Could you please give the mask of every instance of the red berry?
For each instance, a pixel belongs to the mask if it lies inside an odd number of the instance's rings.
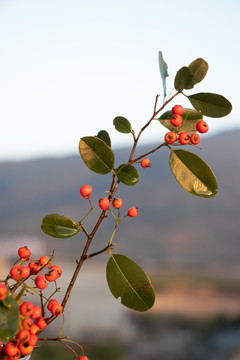
[[[5,284],[0,284],[0,301],[4,300],[6,298],[7,294],[7,288]]]
[[[39,260],[39,263],[41,267],[49,267],[51,265],[49,257],[45,256],[41,256]]]
[[[19,308],[20,314],[24,316],[31,316],[33,312],[34,308],[33,304],[31,302],[27,301],[26,301],[22,303]]]
[[[51,311],[52,314],[58,316],[62,314],[63,309],[61,305],[59,304],[53,304],[50,311]]]
[[[35,346],[38,340],[38,336],[36,334],[30,333],[30,339],[28,341],[28,345]]]
[[[84,185],[80,188],[80,193],[83,198],[87,199],[91,196],[92,192],[92,190],[91,186],[90,186],[86,184]]]
[[[114,198],[112,201],[112,206],[116,209],[117,209],[121,208],[122,204],[122,199],[120,198]]]
[[[20,281],[22,279],[21,270],[21,266],[17,265],[13,266],[10,270],[10,277],[15,280],[18,281]]]
[[[142,168],[145,168],[150,167],[150,160],[148,158],[144,158],[143,160],[142,158],[141,164]]]
[[[39,262],[37,261],[31,261],[28,265],[29,269],[30,267],[31,274],[35,274],[34,275],[38,274],[41,268],[41,266]]]
[[[26,246],[22,247],[21,246],[18,250],[18,254],[20,258],[25,259],[29,259],[29,258],[31,254],[31,253],[30,249]]]
[[[42,330],[46,328],[47,327],[47,323],[43,317],[40,317],[35,320],[35,324]]]
[[[31,315],[29,316],[33,319],[36,319],[40,317],[42,313],[42,311],[40,307],[36,305],[34,306],[33,307],[33,311]]]
[[[209,130],[209,126],[208,125],[205,121],[201,120],[197,122],[196,127],[197,131],[200,133],[205,133]]]
[[[35,280],[35,282],[36,286],[40,289],[45,289],[47,287],[48,283],[43,275],[38,275]]]
[[[31,334],[38,334],[40,332],[40,328],[35,324],[32,324],[32,325],[29,330]]]
[[[19,345],[19,349],[21,353],[21,354],[26,355],[31,354],[34,348],[31,344],[30,346],[27,342],[25,343],[20,343]]]
[[[21,266],[21,278],[24,279],[28,277],[29,275],[30,277],[30,268],[27,266]]]
[[[190,138],[188,133],[186,132],[181,132],[178,137],[178,141],[183,145],[185,145],[189,143],[190,142]]]
[[[20,329],[22,330],[19,330],[17,334],[17,338],[22,342],[26,342],[29,341],[30,337],[30,333],[29,330],[25,329]]]
[[[59,304],[59,302],[55,299],[51,299],[48,304],[47,307],[48,310],[51,311],[51,307],[55,304]]]
[[[178,115],[182,115],[184,112],[184,108],[180,105],[175,105],[172,109],[172,113]]]
[[[62,270],[60,266],[58,265],[52,265],[50,268],[50,270],[54,270],[57,271],[58,277],[60,277],[62,273]]]
[[[173,115],[172,115],[170,119],[171,125],[175,127],[177,127],[181,125],[183,120],[182,121],[182,116],[177,114]]]
[[[53,270],[49,270],[49,272],[45,274],[45,277],[47,281],[52,282],[56,280],[57,280],[58,276],[58,274],[56,270],[52,269]]]
[[[99,199],[99,207],[103,210],[105,211],[108,210],[110,203],[108,198],[104,197],[104,198]]]
[[[177,137],[176,133],[173,132],[169,132],[165,134],[165,142],[169,144],[173,144],[177,139]]]
[[[77,359],[80,360],[88,360],[88,357],[86,356],[81,356]]]
[[[10,341],[5,344],[4,349],[6,355],[9,356],[13,357],[14,356],[18,353],[18,349],[17,345],[12,341]]]
[[[33,323],[32,319],[26,317],[26,319],[25,317],[22,321],[22,325],[24,329],[30,330],[30,329],[33,324]]]
[[[127,215],[131,217],[136,217],[138,214],[138,209],[137,208],[133,206],[134,207],[131,207],[128,211]]]
[[[200,135],[195,133],[193,134],[192,134],[190,138],[190,142],[193,144],[198,144],[200,141]]]

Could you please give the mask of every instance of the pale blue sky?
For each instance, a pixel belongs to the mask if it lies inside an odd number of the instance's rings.
[[[78,154],[78,143],[81,136],[94,135],[101,129],[108,130],[114,146],[131,144],[131,136],[117,133],[112,124],[114,116],[122,115],[129,119],[137,132],[152,114],[154,100],[157,93],[162,93],[161,80],[158,67],[158,51],[162,50],[170,76],[167,80],[168,92],[172,89],[174,77],[178,69],[200,56],[209,63],[209,71],[204,81],[188,93],[193,93],[202,91],[222,94],[233,103],[233,112],[223,119],[207,119],[212,133],[240,127],[240,108],[238,94],[240,54],[239,47],[239,27],[240,0],[221,1],[209,0],[196,1],[192,0],[173,1],[149,0],[87,0],[0,0],[0,115],[1,127],[0,150],[0,161],[22,159],[48,156]],[[162,142],[164,131],[156,121],[142,138],[142,143],[157,141]],[[182,96],[175,102],[191,107]]]

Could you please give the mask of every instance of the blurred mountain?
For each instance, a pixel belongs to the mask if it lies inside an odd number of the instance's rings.
[[[169,150],[165,148],[151,155],[151,169],[143,169],[139,166],[140,182],[131,188],[121,184],[117,193],[124,200],[123,212],[133,205],[139,207],[139,216],[133,219],[127,218],[119,226],[113,242],[118,243],[116,252],[128,254],[136,260],[141,259],[142,263],[167,267],[203,267],[234,266],[239,264],[240,250],[239,222],[240,218],[240,191],[239,187],[240,175],[239,145],[240,129],[212,136],[205,136],[201,142],[202,150],[194,149],[193,151],[203,158],[212,169],[218,179],[219,191],[215,197],[208,199],[196,197],[183,190],[173,177],[168,164]],[[98,175],[88,169],[78,155],[62,158],[46,158],[28,161],[0,163],[0,243],[16,236],[34,236],[40,238],[50,252],[53,248],[66,256],[75,254],[83,244],[83,234],[64,240],[50,238],[41,232],[41,221],[46,214],[57,213],[70,217],[75,220],[81,219],[89,208],[89,203],[79,195],[79,187],[88,182],[93,188],[92,201],[96,209],[90,215],[85,225],[91,231],[100,212],[97,205],[98,199],[104,196],[111,182],[111,175]],[[114,220],[109,215],[99,232],[90,251],[101,249],[110,238],[114,227]],[[129,158],[129,148],[114,149],[117,165]],[[138,154],[149,151],[158,143],[138,148]]]

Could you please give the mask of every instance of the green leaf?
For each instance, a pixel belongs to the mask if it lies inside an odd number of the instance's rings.
[[[188,68],[190,67],[182,67],[177,73],[174,82],[174,86],[177,91],[181,91],[185,89],[189,89],[193,88],[194,83],[193,82],[193,76],[194,78],[192,71]]]
[[[114,155],[110,147],[103,140],[93,136],[88,136],[80,139],[79,148],[80,154],[83,160],[89,169],[99,174],[105,174],[109,173],[113,169],[114,163]]]
[[[80,227],[71,219],[67,217],[57,214],[51,214],[47,215],[43,218],[41,228],[43,232],[50,236],[58,238],[68,238],[73,236],[79,232],[80,231],[82,231]]]
[[[163,114],[161,116],[158,121],[165,127],[171,131],[173,131],[177,134],[178,134],[183,131],[189,132],[189,136],[190,135],[196,132],[196,125],[198,121],[202,120],[203,116],[201,113],[196,110],[184,108],[184,112],[182,116],[183,120],[182,125],[178,127],[175,127],[171,125],[170,119],[172,115],[172,111],[167,111]]]
[[[102,130],[98,132],[97,137],[101,139],[110,147],[111,147],[111,140],[109,135],[107,131],[103,130]]]
[[[149,278],[140,266],[133,261],[129,258],[123,255],[115,254],[116,255],[111,254],[111,257],[108,262],[106,272],[107,280],[110,290],[115,298],[121,297],[121,303],[127,307],[139,311],[146,311],[150,309],[153,305],[155,300],[155,295],[153,287]]]
[[[121,164],[116,170],[116,174],[119,180],[120,181],[124,184],[130,186],[136,185],[139,181],[139,173],[137,169],[132,165],[126,164]]]
[[[217,181],[212,171],[206,163],[198,156],[190,152],[183,150],[171,150],[169,162],[171,170],[176,179],[185,190],[194,195],[208,198],[212,197],[216,195],[218,186]]]
[[[166,77],[168,77],[168,67],[167,63],[163,60],[162,52],[160,50],[159,52],[159,58],[158,56],[159,62],[159,67],[162,80],[164,94],[164,98],[165,98],[167,94],[166,89]]]
[[[131,133],[132,129],[132,127],[130,123],[126,118],[119,116],[118,116],[114,118],[113,123],[117,131],[121,132],[122,133]]]
[[[4,301],[0,301],[0,339],[7,342],[8,341],[14,337],[18,330],[19,316],[19,308],[16,299],[11,295],[7,295],[6,299]]]
[[[215,118],[223,117],[227,115],[231,112],[232,108],[231,104],[226,98],[221,95],[210,93],[198,93],[188,96],[187,96],[189,100],[195,109],[199,111],[204,115]]]
[[[194,85],[202,81],[206,75],[209,67],[207,62],[201,58],[199,58],[195,60],[188,66],[193,74],[193,83]]]

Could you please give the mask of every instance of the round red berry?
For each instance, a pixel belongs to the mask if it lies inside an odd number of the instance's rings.
[[[142,159],[141,163],[141,167],[144,168],[150,167],[150,160],[147,158],[143,158],[145,159]]]
[[[4,349],[6,355],[9,356],[13,357],[14,356],[18,353],[18,349],[17,344],[16,344],[12,341],[10,341],[5,344]]]
[[[172,115],[170,119],[171,125],[175,127],[177,127],[181,125],[183,120],[181,115],[175,114],[176,115]]]
[[[21,266],[20,265],[17,265],[13,266],[10,270],[10,277],[16,281],[20,281],[22,278],[21,270]]]
[[[24,329],[30,330],[30,329],[33,324],[33,323],[32,319],[31,319],[27,317],[22,320],[22,325]]]
[[[88,357],[86,356],[81,356],[77,359],[80,360],[88,360]]]
[[[42,330],[46,328],[47,327],[47,323],[43,317],[40,317],[35,320],[35,324]]]
[[[165,134],[165,142],[168,144],[172,144],[177,140],[177,136],[176,133],[172,132],[169,132]]]
[[[112,206],[116,209],[117,209],[121,208],[122,204],[122,199],[120,198],[114,198],[112,201]]]
[[[22,342],[27,342],[30,338],[30,334],[29,330],[25,329],[20,329],[22,330],[19,330],[17,334],[17,338]]]
[[[4,284],[0,284],[0,301],[4,300],[6,298],[7,294],[7,286]]]
[[[48,303],[47,308],[50,312],[51,311],[51,307],[55,304],[59,304],[59,302],[55,299],[51,299]]]
[[[25,343],[20,343],[19,345],[19,349],[21,353],[21,354],[26,355],[31,354],[34,348],[31,344],[30,346],[27,342]]]
[[[22,247],[21,246],[18,250],[18,254],[20,258],[25,259],[29,259],[29,258],[31,254],[31,253],[30,249],[26,246]]]
[[[53,315],[58,316],[62,314],[63,309],[61,305],[59,304],[53,304],[51,308],[51,310],[50,310]]]
[[[180,105],[175,105],[172,109],[172,113],[178,115],[182,115],[184,112],[184,108]]]
[[[41,290],[46,288],[48,284],[48,283],[43,275],[38,275],[35,280],[35,283],[38,288],[41,289]]]
[[[30,339],[28,341],[28,345],[35,346],[38,340],[38,336],[36,334],[30,333]]]
[[[20,314],[24,316],[31,316],[33,312],[34,308],[33,304],[31,302],[27,301],[26,301],[22,303],[19,308]]]
[[[178,141],[183,145],[185,145],[189,143],[190,142],[190,138],[188,133],[186,132],[181,132],[178,137]]]
[[[99,199],[99,207],[103,210],[105,211],[108,210],[110,203],[108,198],[104,197],[104,198]]]
[[[30,268],[27,266],[21,266],[21,278],[24,279],[30,276]]]
[[[209,126],[208,125],[205,121],[201,120],[197,122],[196,127],[197,131],[200,133],[205,133],[209,130]]]
[[[132,206],[128,211],[127,215],[131,217],[136,217],[138,214],[138,209],[136,207]]]
[[[31,315],[29,316],[33,319],[36,319],[40,317],[42,315],[42,311],[40,307],[36,305],[33,306],[33,311]]]
[[[31,261],[28,265],[28,266],[30,269],[31,274],[35,274],[34,275],[38,274],[41,269],[41,266],[39,262],[37,261]]]
[[[49,267],[51,265],[49,257],[45,256],[41,256],[39,260],[39,263],[41,267]]]
[[[200,135],[195,133],[193,134],[192,134],[190,138],[190,142],[195,145],[196,143],[197,145],[200,141]]]
[[[83,198],[88,199],[90,198],[88,197],[90,197],[92,193],[92,189],[90,185],[86,184],[84,185],[80,188],[80,193]]]

